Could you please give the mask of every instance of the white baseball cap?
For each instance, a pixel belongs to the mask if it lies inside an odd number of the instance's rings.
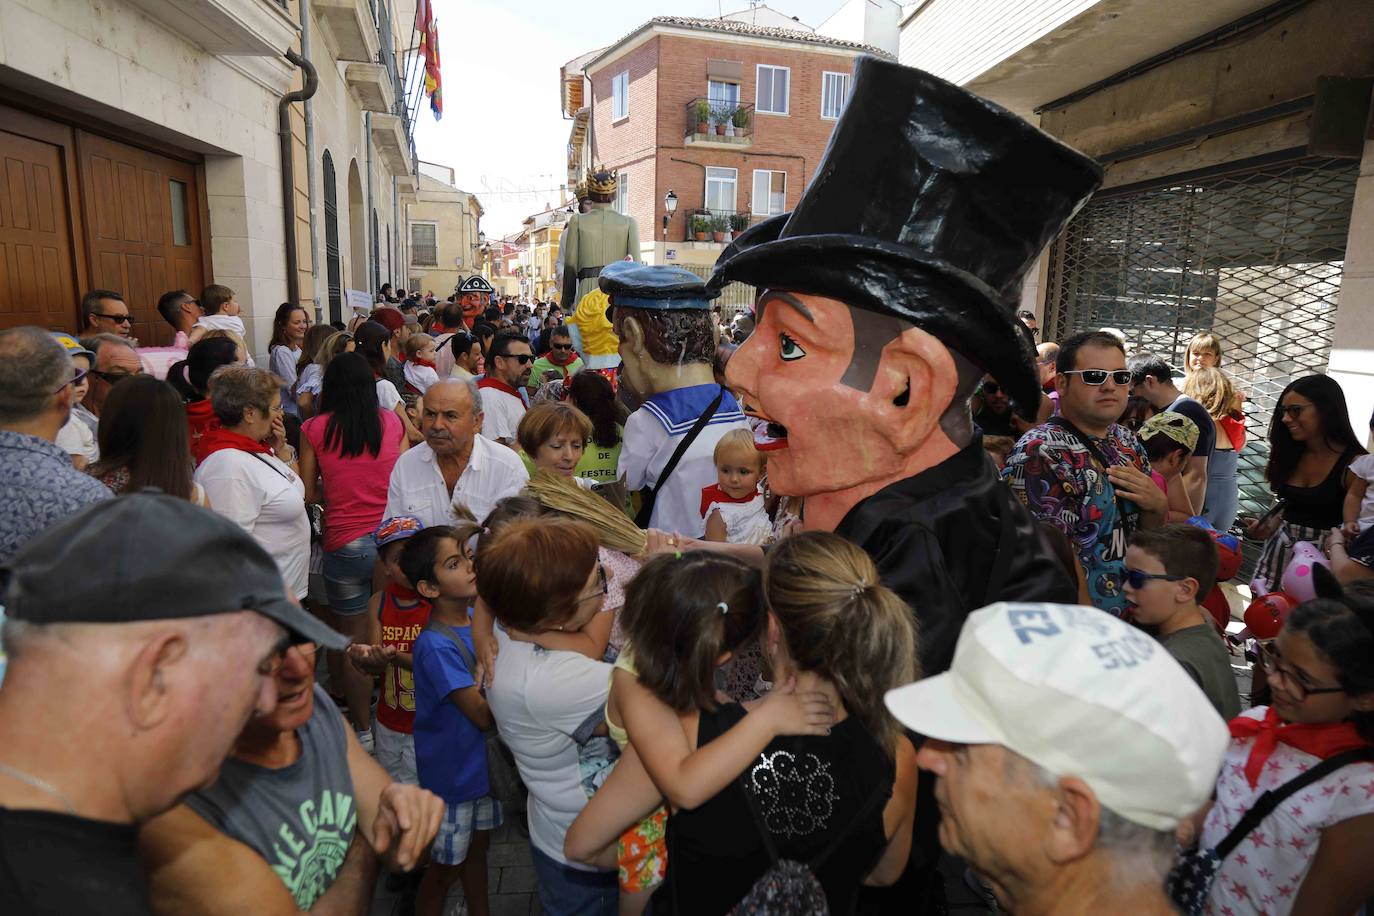
[[[1058,776],[1076,776],[1088,783],[1104,806],[1128,820],[1159,830],[1173,829],[1210,799],[1230,740],[1228,728],[1200,688],[1161,644],[1145,633],[1100,610],[1087,607],[1033,603],[998,603],[971,614],[962,628],[950,671],[888,692],[885,703],[896,718],[917,733],[957,744],[1000,744]]]

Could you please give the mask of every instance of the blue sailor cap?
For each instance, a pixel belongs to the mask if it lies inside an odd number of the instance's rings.
[[[620,307],[653,310],[708,310],[712,299],[719,295],[719,290],[707,288],[703,278],[684,268],[668,265],[649,265],[631,261],[617,261],[603,268],[599,277],[599,288],[607,294],[613,307]]]

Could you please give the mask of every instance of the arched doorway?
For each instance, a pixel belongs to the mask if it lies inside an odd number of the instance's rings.
[[[381,267],[379,249],[379,241],[378,218],[375,207],[371,212],[372,246],[372,290],[379,290],[382,284]],[[393,278],[387,277],[385,281],[390,282]]]
[[[375,294],[375,288],[370,288],[367,251],[366,209],[357,161],[350,161],[348,189],[349,201],[350,265],[348,270],[350,288]]]
[[[339,238],[336,178],[331,154],[326,150],[323,155],[323,175],[326,255],[329,318],[330,322],[343,320],[343,287]]]

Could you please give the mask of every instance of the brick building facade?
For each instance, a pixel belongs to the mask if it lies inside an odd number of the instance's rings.
[[[878,49],[797,29],[762,27],[736,21],[661,17],[652,20],[598,54],[564,69],[564,81],[583,80],[581,93],[563,92],[564,99],[585,100],[585,107],[564,113],[588,127],[574,130],[570,144],[570,180],[576,181],[575,164],[591,161],[619,171],[623,188],[616,206],[638,221],[644,260],[704,267],[712,265],[732,232],[793,207],[821,157],[847,93],[854,58],[865,52],[887,57]],[[678,201],[664,236],[665,197],[671,189]]]

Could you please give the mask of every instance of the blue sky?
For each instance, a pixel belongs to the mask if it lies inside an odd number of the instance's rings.
[[[562,118],[558,102],[558,68],[581,53],[610,44],[655,15],[713,17],[749,6],[746,0],[637,0],[432,0],[439,25],[445,116],[436,124],[426,104],[421,110],[415,134],[419,158],[453,167],[459,187],[477,194],[484,208],[482,228],[490,239],[516,230],[524,216],[558,202],[558,186],[566,180],[565,155],[569,123]],[[814,27],[839,8],[842,0],[770,0],[769,6]]]

